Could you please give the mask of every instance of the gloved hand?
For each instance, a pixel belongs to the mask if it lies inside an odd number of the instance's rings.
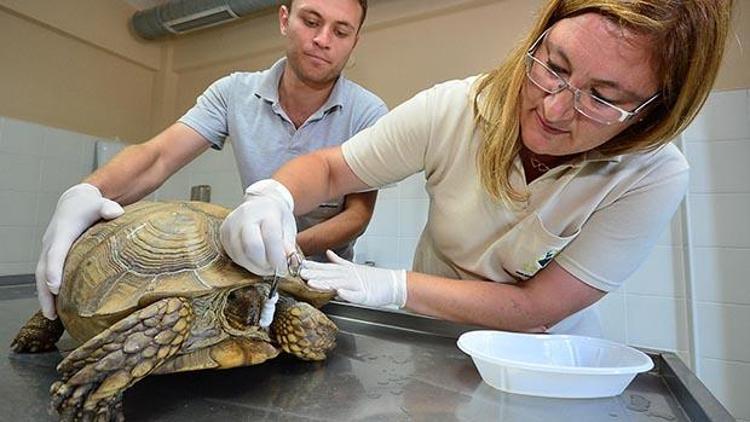
[[[51,319],[56,319],[54,296],[58,293],[62,280],[63,266],[70,248],[75,240],[88,228],[102,218],[108,220],[118,217],[124,213],[123,209],[118,203],[103,197],[98,188],[88,183],[81,183],[70,188],[63,193],[59,199],[54,213],[42,239],[42,250],[35,272],[37,293],[44,317]]]
[[[290,192],[278,181],[271,179],[265,179],[252,184],[246,189],[244,202],[227,216],[220,228],[220,240],[226,252],[234,262],[255,274],[263,276],[272,275],[276,271],[282,276],[287,274],[287,255],[295,250],[296,224],[293,214],[294,203]]]
[[[264,302],[260,317],[259,324],[261,328],[266,329],[271,325],[275,312],[275,306],[279,298],[278,292],[275,292],[272,297],[268,299]]]
[[[328,250],[326,254],[331,263],[320,263],[312,261],[304,261],[299,275],[307,281],[308,285],[315,288],[325,290],[335,290],[342,299],[354,303],[371,306],[381,306],[396,305],[400,308],[405,306],[407,299],[406,270],[390,270],[355,264],[337,256],[334,252]]]

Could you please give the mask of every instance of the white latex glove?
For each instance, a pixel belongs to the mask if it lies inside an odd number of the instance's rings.
[[[56,319],[54,295],[58,294],[62,279],[63,265],[70,249],[75,240],[88,228],[101,219],[109,220],[120,216],[125,212],[117,202],[104,198],[98,188],[90,184],[82,183],[70,188],[62,194],[58,201],[55,211],[43,236],[41,254],[35,270],[37,293],[44,317],[51,319]]]
[[[226,252],[233,261],[253,273],[262,276],[273,275],[276,270],[282,276],[287,274],[287,255],[295,250],[296,224],[293,214],[294,203],[290,192],[278,181],[271,179],[265,179],[252,184],[246,189],[244,202],[227,216],[220,228],[220,240]]]
[[[275,312],[275,306],[279,298],[278,292],[275,292],[272,297],[268,299],[264,302],[260,317],[259,324],[261,328],[266,329],[271,325]]]
[[[326,253],[331,263],[320,263],[312,261],[304,261],[299,275],[307,281],[308,285],[315,288],[325,290],[335,290],[342,299],[354,303],[371,306],[381,306],[396,305],[400,308],[405,306],[407,299],[406,270],[391,270],[356,264],[339,257],[329,249]]]

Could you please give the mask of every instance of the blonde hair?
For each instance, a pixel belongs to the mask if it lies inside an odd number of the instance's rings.
[[[560,20],[591,12],[600,14],[632,32],[650,37],[657,79],[660,83],[660,97],[643,113],[643,118],[595,149],[606,157],[655,149],[668,143],[687,127],[703,105],[719,70],[729,27],[733,0],[552,0],[542,9],[533,30],[510,54],[499,67],[480,78],[475,88],[473,103],[476,123],[483,133],[484,141],[477,154],[477,158],[482,185],[494,199],[510,204],[526,200],[527,193],[518,191],[511,186],[509,179],[513,161],[521,149],[519,114],[522,89],[526,82],[525,67],[525,53],[543,32]]]

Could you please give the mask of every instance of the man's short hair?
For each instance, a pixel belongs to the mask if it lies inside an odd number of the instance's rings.
[[[358,31],[362,26],[365,20],[366,14],[367,14],[368,4],[367,0],[358,0],[362,10],[362,15],[359,24],[359,26]],[[287,0],[286,3],[288,8],[291,10],[291,7],[294,0]]]

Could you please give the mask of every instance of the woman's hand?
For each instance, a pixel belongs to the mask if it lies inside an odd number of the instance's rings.
[[[350,302],[370,306],[384,306],[395,305],[401,308],[407,303],[406,270],[391,270],[355,264],[337,256],[334,252],[328,250],[326,254],[331,263],[320,263],[312,261],[304,261],[300,273],[301,277],[312,287],[324,290],[335,290],[339,297]]]

